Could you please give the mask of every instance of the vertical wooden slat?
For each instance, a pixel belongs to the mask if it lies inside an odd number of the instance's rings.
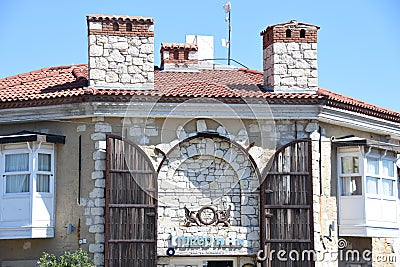
[[[263,207],[262,217],[266,214],[272,214],[272,218],[261,218],[261,222],[266,224],[262,228],[261,241],[277,251],[283,249],[288,253],[292,250],[297,250],[301,256],[301,251],[306,250],[313,249],[313,226],[312,175],[311,152],[311,142],[308,138],[291,142],[280,149],[275,154],[269,172],[262,175],[265,177],[260,190]],[[313,266],[313,261],[297,262],[281,262],[275,257],[270,261],[268,266]],[[281,243],[270,242],[276,240]],[[262,265],[267,267],[267,262]],[[267,190],[272,190],[272,192],[266,191]]]
[[[157,175],[150,160],[144,152],[136,145],[117,136],[107,135],[106,202],[106,222],[105,265],[112,267],[116,266],[127,267],[137,266],[144,267],[156,267],[156,240],[157,234],[156,230],[157,206],[156,198],[157,194],[157,190],[149,194],[146,190],[149,188],[157,188]],[[132,207],[132,204],[140,204],[140,207]]]

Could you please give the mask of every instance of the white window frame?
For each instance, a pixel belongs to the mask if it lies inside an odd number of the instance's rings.
[[[370,152],[364,153],[362,152],[363,148],[360,147],[356,148],[340,148],[338,152],[338,167],[337,172],[338,174],[339,196],[357,196],[355,195],[344,195],[342,190],[343,186],[343,178],[360,176],[362,184],[362,191],[361,195],[368,196],[366,197],[371,198],[393,200],[397,199],[397,178],[395,165],[396,157],[392,157],[387,155],[385,151],[379,150],[379,153],[368,151]],[[355,173],[343,174],[342,171],[342,157],[358,157],[359,165],[359,172]],[[368,192],[367,183],[367,178],[370,177],[378,179],[378,194],[370,193]],[[393,181],[393,195],[391,196],[383,194],[383,185],[382,183],[383,179],[387,179]],[[383,160],[393,161],[393,177],[383,174]],[[378,174],[368,173],[368,158],[377,159],[378,161]]]
[[[3,152],[3,156],[1,156],[1,162],[2,160],[1,168],[0,170],[2,179],[3,187],[2,194],[6,197],[25,196],[30,194],[31,190],[31,174],[32,176],[31,170],[32,168],[31,155],[28,150],[22,149],[10,149],[8,150],[4,150]],[[12,193],[7,193],[6,190],[6,178],[7,176],[11,176],[13,175],[29,175],[29,187],[28,192]],[[16,154],[28,154],[28,170],[26,171],[12,172],[6,172],[5,167],[6,156],[9,155],[14,155]]]
[[[360,196],[364,194],[365,188],[363,181],[363,174],[362,169],[363,171],[363,161],[361,156],[360,153],[356,152],[349,150],[351,151],[340,152],[338,158],[338,168],[337,173],[338,171],[339,185],[339,196],[344,196],[348,197],[353,196]],[[360,177],[361,179],[361,194],[356,195],[348,194],[344,194],[343,189],[343,180],[349,178],[351,179],[353,177]],[[359,163],[358,169],[358,173],[342,173],[343,166],[342,165],[342,160],[340,160],[344,157],[354,157],[358,158],[358,165]]]
[[[366,192],[366,196],[370,198],[375,198],[385,200],[396,200],[397,196],[397,185],[396,181],[397,181],[395,166],[396,158],[394,157],[386,156],[386,153],[383,153],[383,155],[375,153],[372,153],[367,155],[364,159],[365,163],[365,182],[368,177],[373,177],[378,179],[378,194],[373,194]],[[378,174],[368,173],[368,158],[378,159]],[[392,180],[392,185],[393,195],[387,195],[383,194],[383,179]],[[393,162],[392,166],[393,176],[383,175],[383,161],[386,160]]]
[[[51,143],[39,142],[21,143],[0,145],[0,177],[2,180],[0,186],[0,201],[10,201],[19,199],[29,204],[29,215],[26,214],[29,218],[28,222],[22,223],[18,221],[7,220],[7,213],[0,217],[0,239],[33,238],[45,238],[54,237],[55,213],[55,161],[55,145]],[[29,191],[18,193],[6,193],[6,174],[18,174],[21,172],[5,172],[6,162],[5,161],[6,155],[20,154],[26,152],[29,156],[29,170],[22,173],[29,174]],[[49,192],[37,192],[36,185],[39,174],[49,175]],[[39,154],[46,154],[50,155],[50,171],[39,171]],[[45,205],[50,205],[49,209],[44,212],[39,207]]]

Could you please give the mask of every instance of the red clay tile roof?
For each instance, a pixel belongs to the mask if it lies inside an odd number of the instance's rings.
[[[315,28],[320,29],[320,26],[315,25],[302,22],[298,22],[297,20],[291,20],[289,21],[272,25],[269,25],[267,28],[260,32],[260,35],[264,35],[266,32],[268,30],[272,28],[279,27],[284,27],[288,25],[296,25],[310,27],[317,27]]]
[[[0,108],[25,107],[44,105],[49,105],[87,101],[128,101],[133,97],[164,97],[170,101],[179,101],[183,98],[203,97],[218,98],[230,101],[245,98],[255,99],[260,98],[265,99],[271,104],[322,104],[373,116],[391,121],[400,122],[400,113],[380,107],[349,97],[345,96],[320,88],[316,94],[296,93],[288,93],[284,94],[267,92],[263,90],[263,73],[258,71],[244,69],[228,70],[201,70],[197,72],[179,72],[155,71],[155,90],[113,90],[88,87],[88,73],[86,64],[79,65],[52,67],[0,79]]]
[[[87,65],[76,65],[74,66],[65,66],[45,68],[39,70],[5,78],[0,80],[0,104],[5,102],[24,101],[65,97],[83,95],[85,90],[84,88],[87,84]]]
[[[327,105],[331,106],[345,109],[362,113],[369,115],[376,116],[385,119],[391,120],[391,117],[395,121],[400,122],[400,113],[398,112],[381,107],[353,98],[336,93],[322,88],[318,88],[320,89],[316,92],[327,100]]]
[[[88,14],[86,18],[92,21],[101,21],[105,20],[105,21],[109,20],[113,21],[118,20],[123,20],[127,21],[136,22],[147,23],[154,24],[154,21],[152,17],[133,16],[115,15],[92,14]]]
[[[176,49],[174,48],[181,49],[196,50],[197,52],[198,48],[197,44],[185,43],[168,43],[164,42],[162,43],[161,44],[161,49],[167,50]]]

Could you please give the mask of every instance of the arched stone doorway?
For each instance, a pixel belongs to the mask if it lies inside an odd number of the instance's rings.
[[[176,256],[188,256],[201,250],[204,255],[244,255],[255,254],[259,248],[259,192],[260,174],[254,161],[245,148],[226,137],[221,136],[216,133],[203,132],[183,140],[164,154],[164,158],[158,168],[158,176],[159,188],[158,245],[157,249],[158,255],[166,255],[167,250],[173,248]],[[204,208],[210,213],[224,214],[229,217],[229,227],[217,219],[210,224],[205,224],[197,218],[205,215]],[[209,238],[207,242],[198,242],[198,238]],[[192,216],[193,221],[188,220],[187,214]]]

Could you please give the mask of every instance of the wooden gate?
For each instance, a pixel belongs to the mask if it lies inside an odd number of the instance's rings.
[[[271,160],[269,170],[263,174],[264,180],[261,187],[261,201],[264,205],[264,216],[261,216],[262,229],[261,236],[261,241],[268,256],[263,266],[270,266],[274,267],[279,266],[313,266],[313,237],[314,233],[313,228],[313,211],[312,207],[313,201],[312,173],[311,140],[307,139],[303,139],[294,141],[279,149]],[[277,253],[281,250],[285,251],[279,260]]]
[[[105,261],[105,266],[156,267],[157,214],[157,175],[150,160],[140,147],[132,143],[117,136],[108,135],[107,140],[106,181],[106,220]]]

